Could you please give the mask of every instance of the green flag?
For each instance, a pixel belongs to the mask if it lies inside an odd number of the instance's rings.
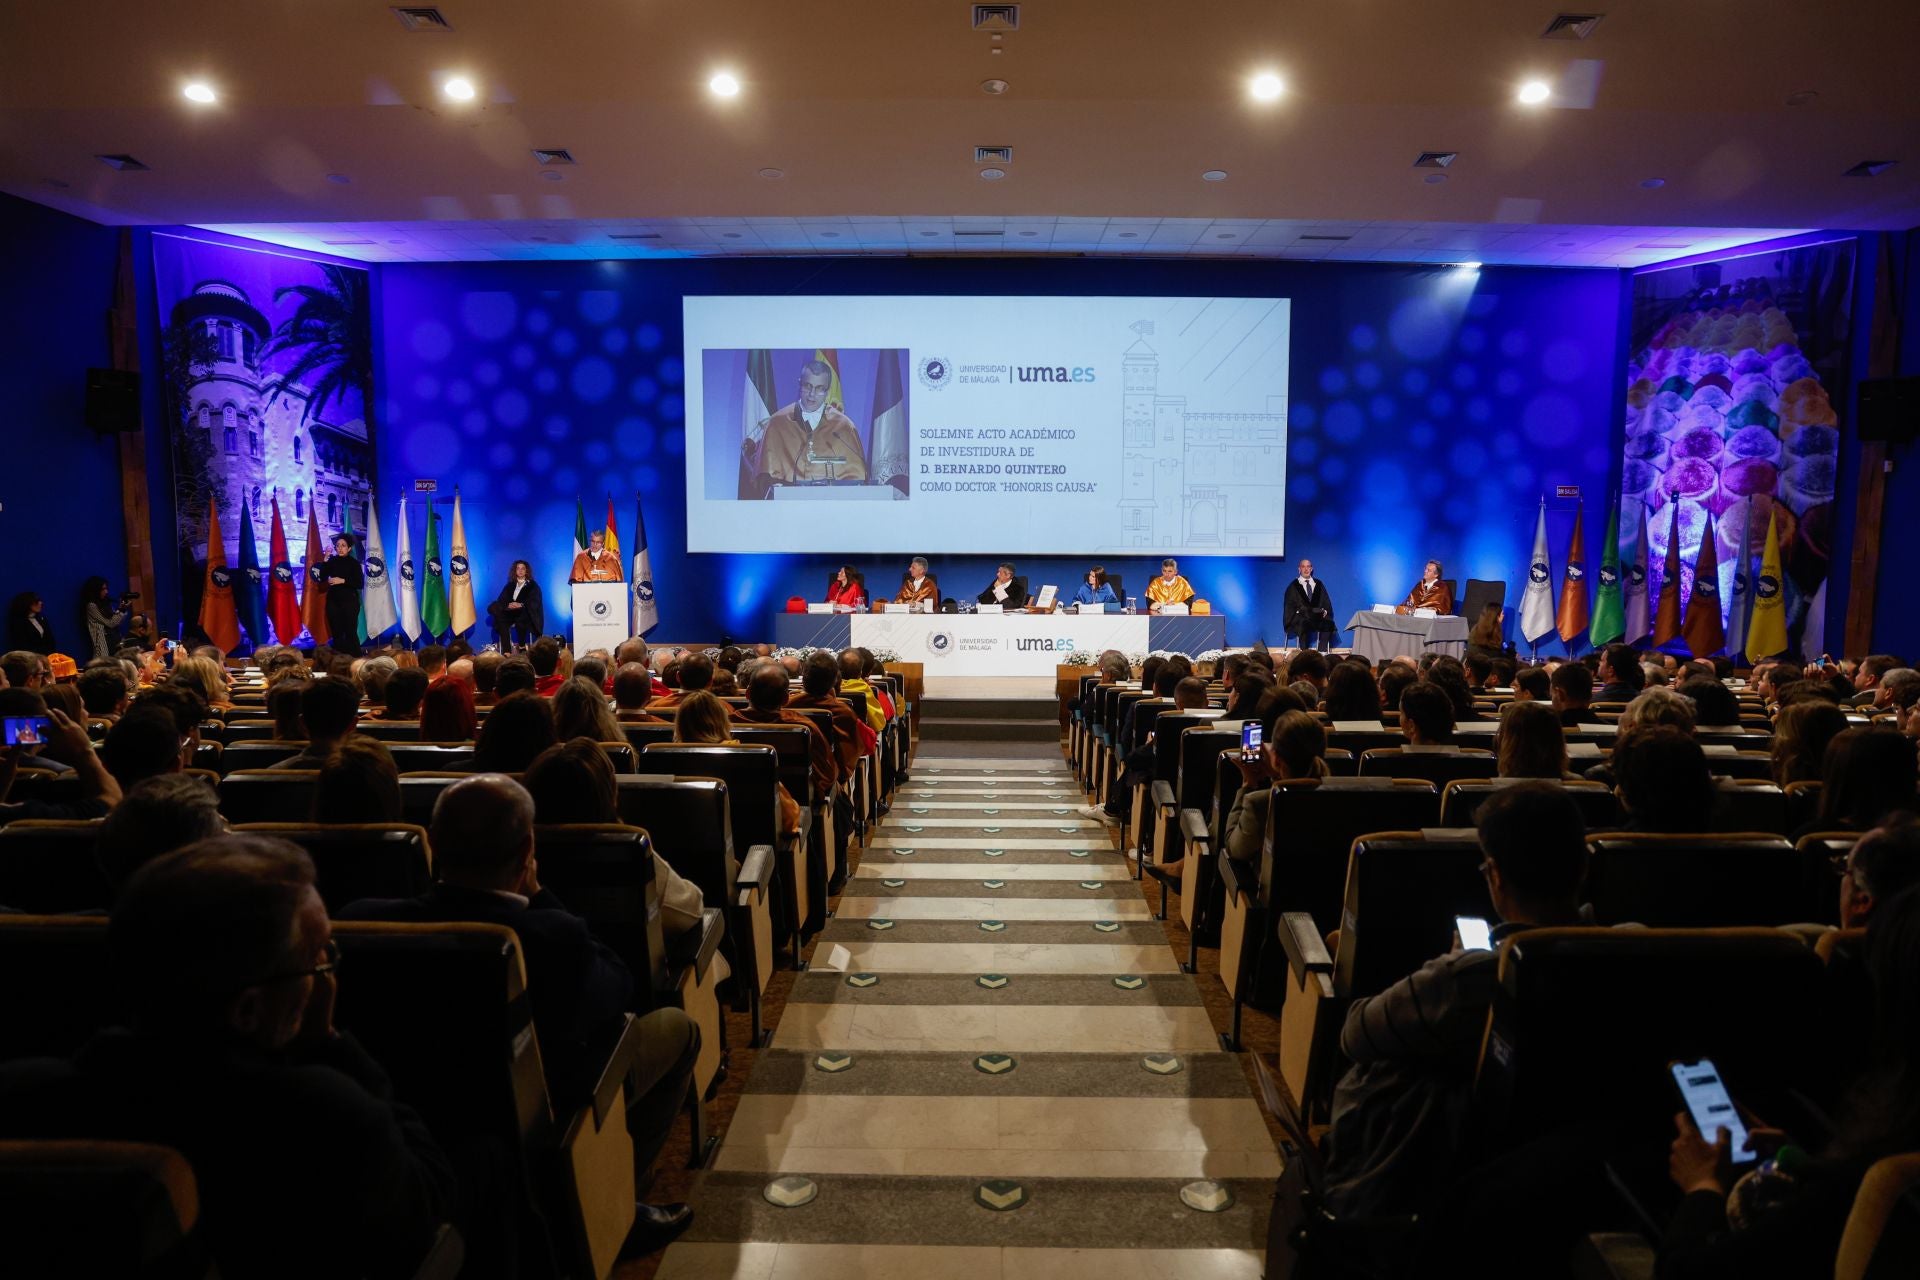
[[[587,550],[589,534],[585,523],[584,512],[580,499],[576,495],[576,525],[574,533],[575,558]]]
[[[437,639],[449,631],[450,613],[443,562],[441,558],[438,530],[438,515],[429,496],[426,550],[425,554],[427,570],[422,602],[421,617],[424,629],[429,636]]]
[[[1616,495],[1612,508],[1602,547],[1602,561],[1594,608],[1589,631],[1591,641],[1596,647],[1622,639],[1625,633],[1625,620],[1619,533],[1620,501]]]

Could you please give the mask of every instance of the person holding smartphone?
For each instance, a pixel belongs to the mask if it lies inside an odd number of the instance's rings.
[[[122,790],[97,755],[84,727],[48,705],[36,692],[22,689],[0,689],[0,722],[21,730],[7,734],[15,743],[0,749],[0,825],[20,819],[86,820],[102,817],[119,802]],[[10,804],[9,799],[17,775],[28,760],[57,762],[77,779],[79,794],[73,801],[50,802],[33,800]]]

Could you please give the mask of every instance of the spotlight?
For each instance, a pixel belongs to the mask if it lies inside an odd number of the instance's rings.
[[[194,81],[184,86],[182,92],[187,99],[198,104],[212,104],[217,101],[217,95],[212,86],[204,82]]]
[[[710,92],[720,98],[732,98],[739,95],[741,88],[740,82],[734,74],[723,71],[712,75],[708,85]]]
[[[1480,270],[1483,264],[1478,261],[1467,261],[1455,264],[1456,269],[1465,272],[1472,272]]]
[[[443,83],[443,92],[446,97],[456,102],[465,102],[473,100],[477,94],[476,87],[470,79],[460,76],[454,76]]]
[[[1276,100],[1283,94],[1285,87],[1283,80],[1277,73],[1267,72],[1255,75],[1249,83],[1249,92],[1256,101],[1268,102]]]
[[[1518,100],[1523,105],[1538,105],[1547,101],[1552,93],[1551,87],[1543,80],[1528,80],[1520,86],[1517,94]]]

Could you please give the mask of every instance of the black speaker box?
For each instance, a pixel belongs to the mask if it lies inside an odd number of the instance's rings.
[[[1910,442],[1920,435],[1920,376],[1864,380],[1859,386],[1857,434],[1862,441]]]
[[[95,433],[106,434],[138,431],[140,427],[139,373],[106,368],[92,368],[87,373],[85,415],[87,424]]]

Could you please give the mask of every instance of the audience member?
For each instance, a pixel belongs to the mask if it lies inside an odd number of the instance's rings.
[[[206,779],[177,773],[149,778],[127,789],[120,803],[101,825],[94,842],[94,856],[114,893],[144,864],[175,850],[225,832],[226,824],[218,810],[218,795]]]
[[[660,718],[649,713],[646,708],[653,698],[651,675],[645,666],[637,661],[621,664],[613,676],[613,693],[617,722],[625,724],[667,723]]]
[[[1597,669],[1594,673],[1599,687],[1593,696],[1593,700],[1604,703],[1627,703],[1639,694],[1646,685],[1647,679],[1637,653],[1628,645],[1617,643],[1607,645],[1600,653]]]
[[[1714,677],[1695,676],[1682,681],[1674,691],[1692,701],[1696,726],[1738,730],[1740,719],[1738,701],[1732,691]]]
[[[91,665],[79,675],[76,684],[86,716],[91,719],[115,720],[128,709],[131,689],[120,663],[109,659],[104,665]]]
[[[268,689],[265,700],[268,716],[273,720],[273,740],[278,741],[298,742],[305,741],[306,731],[302,717],[302,707],[305,691],[311,682],[305,678],[295,679],[284,679]]]
[[[801,724],[809,728],[809,759],[815,796],[824,798],[833,794],[839,776],[832,745],[827,736],[805,715],[788,709],[789,684],[783,668],[775,664],[767,663],[758,666],[749,677],[747,687],[749,708],[738,717],[744,722],[762,724]]]
[[[1694,707],[1690,700],[1668,688],[1656,687],[1646,690],[1629,701],[1618,720],[1618,732],[1623,734],[1636,727],[1665,726],[1677,728],[1690,737],[1695,731]]]
[[[589,654],[576,660],[571,678],[586,680],[604,693],[608,693],[608,672],[606,658],[597,654]]]
[[[681,744],[738,746],[739,742],[733,735],[733,722],[725,704],[707,690],[699,689],[684,694],[675,715],[674,741]],[[782,833],[790,835],[798,831],[800,813],[798,804],[783,785],[776,784],[779,828]]]
[[[194,690],[213,710],[228,710],[233,706],[231,687],[220,665],[206,658],[192,657],[176,658],[170,682]]]
[[[179,771],[186,765],[186,743],[179,734],[173,719],[163,708],[143,706],[130,712],[113,725],[100,747],[99,756],[124,792],[144,780]]]
[[[449,676],[433,683],[426,692],[420,708],[420,741],[425,742],[461,743],[471,740],[477,731],[477,716],[474,690],[465,681]]]
[[[1400,697],[1400,727],[1407,746],[1417,748],[1449,747],[1453,745],[1456,721],[1453,702],[1444,689],[1428,681],[1421,681],[1408,686]]]
[[[1316,718],[1306,711],[1292,691],[1277,691],[1262,709],[1262,751],[1253,762],[1232,756],[1243,780],[1225,824],[1225,847],[1232,860],[1255,862],[1260,861],[1268,823],[1273,782],[1325,778],[1326,731]]]
[[[865,661],[856,651],[843,651],[839,658],[840,678],[838,691],[844,700],[856,695],[864,698],[866,710],[864,719],[868,728],[877,736],[884,732],[887,717],[876,696],[873,688],[865,678]]]
[[[1394,659],[1381,669],[1378,678],[1382,713],[1399,713],[1403,692],[1419,681],[1419,673],[1411,664]]]
[[[385,707],[387,685],[398,668],[394,657],[382,654],[363,659],[360,664],[357,679],[369,709],[379,709]]]
[[[527,656],[535,676],[534,691],[542,696],[549,696],[556,691],[565,678],[560,669],[563,651],[560,642],[550,635],[535,641],[528,651]],[[502,679],[504,680],[506,667],[503,663]],[[505,691],[504,687],[501,692],[504,697]]]
[[[1825,755],[1819,816],[1794,833],[1794,838],[1816,831],[1865,831],[1877,825],[1891,812],[1920,810],[1920,795],[1916,794],[1916,743],[1912,738],[1886,728],[1850,728],[1833,737]]]
[[[556,738],[562,740],[584,736],[596,742],[616,743],[625,741],[624,735],[607,701],[607,696],[599,684],[576,675],[557,688],[552,696],[552,708]]]
[[[1495,741],[1498,776],[1504,778],[1563,779],[1568,772],[1568,757],[1564,732],[1559,718],[1546,704],[1528,701],[1508,703],[1501,711]]]
[[[1381,716],[1380,694],[1369,669],[1357,663],[1341,662],[1330,671],[1321,708],[1332,721],[1378,721]]]
[[[497,671],[494,694],[494,705],[514,693],[526,691],[537,691],[539,678],[530,660],[522,654],[504,658]]]
[[[1831,741],[1847,728],[1846,716],[1835,704],[1817,700],[1807,700],[1781,709],[1775,718],[1770,751],[1772,781],[1783,788],[1794,782],[1818,782],[1823,778],[1826,751]]]
[[[557,741],[552,708],[548,700],[532,690],[522,690],[503,697],[480,724],[472,766],[475,771],[509,774],[523,772],[533,759]]]
[[[1616,794],[1627,817],[1624,829],[1631,832],[1694,833],[1709,831],[1720,801],[1702,749],[1686,731],[1671,725],[1654,724],[1622,730],[1611,754]]]
[[[483,651],[472,657],[472,682],[477,706],[492,706],[496,698],[496,683],[504,659],[500,653]]]
[[[383,743],[362,737],[348,737],[331,750],[320,766],[313,797],[311,821],[330,825],[399,823],[403,818],[399,773],[390,751]]]
[[[445,675],[449,659],[447,648],[438,644],[430,643],[421,647],[416,654],[419,671],[428,678],[429,683]]]
[[[382,721],[414,722],[419,719],[420,707],[432,681],[426,672],[418,668],[400,668],[387,682],[385,706],[378,716]]]
[[[1529,700],[1545,704],[1550,702],[1552,697],[1551,676],[1544,667],[1530,666],[1515,671],[1511,679],[1515,700]],[[1559,710],[1557,704],[1554,708],[1557,714]],[[1590,674],[1588,682],[1590,689]]]
[[[326,677],[308,684],[301,699],[301,716],[307,743],[305,750],[270,767],[285,770],[312,770],[320,768],[334,748],[351,734],[356,726],[359,709],[359,694],[350,681]]]
[[[801,670],[802,695],[789,698],[788,706],[797,709],[826,709],[832,715],[833,738],[839,777],[851,780],[857,771],[860,759],[876,750],[878,737],[861,719],[847,702],[839,696],[839,663],[830,655],[818,652],[809,656]]]
[[[1867,927],[1877,907],[1920,882],[1920,817],[1909,811],[1895,810],[1884,821],[1861,836],[1837,867],[1840,883],[1838,924],[1843,928]]]

